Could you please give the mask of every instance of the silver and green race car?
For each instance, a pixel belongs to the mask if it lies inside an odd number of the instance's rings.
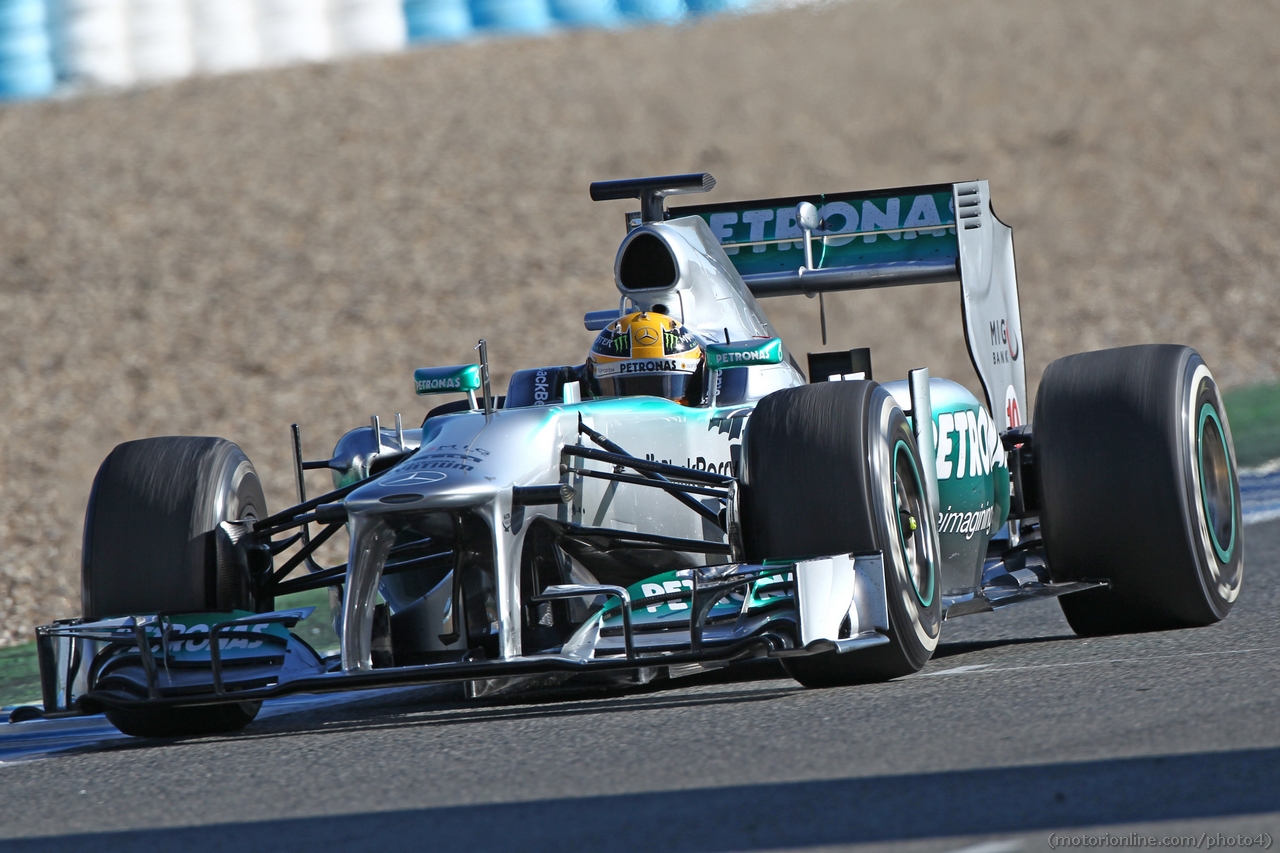
[[[462,682],[473,697],[576,679],[633,684],[772,657],[805,686],[881,681],[914,673],[931,658],[946,619],[1055,595],[1077,633],[1100,634],[1209,624],[1227,616],[1242,583],[1241,511],[1231,432],[1214,379],[1194,349],[1171,345],[1135,346],[1063,357],[1045,370],[1030,422],[1011,229],[993,215],[986,181],[669,208],[664,198],[713,188],[709,174],[593,183],[593,199],[639,199],[615,260],[618,306],[586,315],[587,329],[603,330],[636,311],[668,314],[695,338],[702,358],[687,397],[606,396],[582,364],[517,370],[504,397],[492,393],[483,341],[478,364],[416,370],[418,394],[455,394],[414,429],[373,425],[348,431],[327,460],[305,462],[294,426],[298,505],[269,513],[254,467],[235,444],[211,437],[162,437],[122,443],[102,462],[84,521],[82,616],[37,628],[44,705],[14,718],[103,713],[125,733],[148,736],[237,730],[252,720],[263,700],[284,695],[444,682]],[[760,299],[957,280],[962,327],[985,400],[923,368],[891,381],[874,381],[868,350],[811,353],[802,365],[774,333]],[[278,596],[328,587],[340,653],[324,657],[290,631],[309,611],[274,609]],[[344,529],[350,541],[347,563],[327,568],[315,562],[316,549]],[[303,471],[329,468],[336,489],[307,499]]]

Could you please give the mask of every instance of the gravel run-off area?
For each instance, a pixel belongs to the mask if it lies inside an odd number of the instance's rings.
[[[487,337],[499,385],[515,367],[580,362],[592,336],[581,325],[582,312],[616,305],[610,272],[627,204],[590,202],[590,180],[697,170],[713,172],[719,200],[989,178],[996,212],[1015,229],[1030,384],[1050,360],[1073,351],[1142,342],[1183,342],[1198,348],[1225,387],[1274,380],[1280,372],[1280,3],[1269,0],[848,0],[679,27],[566,33],[543,39],[485,41],[377,58],[0,108],[0,460],[0,642],[22,642],[38,622],[78,614],[80,523],[98,462],[120,441],[158,434],[214,434],[240,442],[263,475],[273,507],[290,501],[288,424],[301,423],[308,457],[324,457],[344,430],[399,411],[414,425],[426,409],[411,389],[413,367],[469,361],[476,338]],[[871,346],[878,379],[924,365],[975,386],[960,330],[956,285],[843,295],[827,300],[833,347]],[[794,352],[818,349],[817,303],[800,298],[765,303]]]

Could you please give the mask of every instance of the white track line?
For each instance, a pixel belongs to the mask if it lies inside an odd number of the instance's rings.
[[[1022,849],[1024,842],[1014,839],[983,842],[951,851],[947,853],[1012,853]]]
[[[1192,652],[1176,655],[1162,655],[1137,658],[1105,659],[1048,664],[1001,667],[985,664],[968,665],[934,672],[921,673],[914,677],[925,677],[974,674],[985,674],[1005,672],[1040,670],[1059,668],[1110,664],[1141,663],[1163,660],[1180,660],[1193,657],[1245,654],[1280,651],[1280,647],[1203,652]]]

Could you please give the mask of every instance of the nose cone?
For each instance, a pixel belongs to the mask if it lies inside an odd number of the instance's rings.
[[[348,510],[352,514],[379,514],[394,513],[411,509],[452,508],[478,505],[491,499],[497,490],[496,483],[482,477],[468,476],[469,471],[437,467],[440,461],[417,462],[412,459],[402,463],[375,480],[351,493],[344,502]]]

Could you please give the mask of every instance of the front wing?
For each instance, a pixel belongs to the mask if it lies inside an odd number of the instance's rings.
[[[309,615],[309,608],[254,615],[245,612],[143,615],[96,621],[66,620],[36,629],[45,717],[96,713],[106,709],[158,708],[265,700],[297,693],[319,693],[451,682],[489,683],[551,675],[616,674],[661,667],[675,674],[752,659],[846,652],[890,642],[883,556],[878,552],[783,562],[707,566],[674,572],[665,583],[646,582],[630,587],[568,585],[548,587],[537,599],[591,597],[602,605],[561,652],[486,660],[467,654],[454,661],[343,672],[337,656],[323,657],[287,630]]]

